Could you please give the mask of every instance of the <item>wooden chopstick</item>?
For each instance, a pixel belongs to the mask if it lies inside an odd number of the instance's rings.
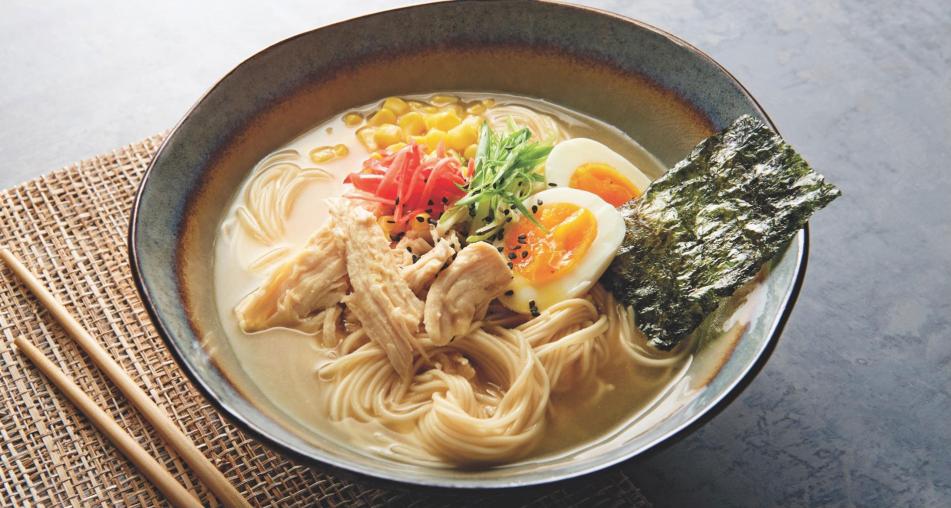
[[[124,395],[138,410],[163,439],[192,469],[196,475],[225,506],[251,507],[241,495],[202,453],[161,408],[156,405],[149,397],[65,308],[15,256],[7,249],[0,246],[0,258],[5,263],[89,356],[97,366],[120,390]]]
[[[126,432],[77,385],[25,337],[21,336],[13,341],[17,347],[79,410],[138,468],[141,473],[159,489],[174,506],[195,508],[203,505],[188,491],[160,464]]]

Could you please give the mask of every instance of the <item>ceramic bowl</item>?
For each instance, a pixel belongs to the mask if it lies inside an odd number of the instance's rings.
[[[736,396],[766,362],[793,304],[805,269],[808,233],[803,229],[774,262],[762,286],[764,298],[731,351],[721,351],[710,374],[695,377],[699,388],[675,403],[660,406],[636,431],[626,427],[575,453],[475,471],[396,464],[300,428],[258,392],[231,354],[215,311],[210,281],[214,235],[227,205],[252,166],[265,155],[330,116],[386,96],[448,90],[497,91],[541,98],[596,117],[624,131],[669,166],[682,158],[699,141],[745,113],[770,121],[748,92],[720,65],[684,41],[641,22],[585,8],[545,2],[498,1],[437,3],[384,12],[323,27],[280,42],[247,59],[214,85],[188,112],[163,143],[143,179],[132,213],[129,244],[132,268],[142,299],[157,329],[188,376],[215,406],[257,439],[286,454],[314,465],[402,483],[455,488],[491,488],[525,486],[583,475],[635,457],[697,427]]]

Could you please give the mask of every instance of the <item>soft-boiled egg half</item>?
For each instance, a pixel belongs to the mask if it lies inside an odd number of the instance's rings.
[[[609,266],[622,242],[625,230],[623,219],[615,207],[593,193],[577,189],[564,187],[546,190],[533,195],[524,203],[544,229],[540,228],[527,217],[523,216],[505,228],[503,252],[511,264],[514,277],[508,289],[499,299],[507,307],[517,312],[535,314],[560,301],[581,295],[588,291]]]
[[[594,140],[585,138],[575,138],[557,144],[548,156],[545,166],[547,181],[561,187],[569,187],[584,190],[596,194],[615,207],[641,195],[650,183],[650,179],[633,164],[606,146]]]

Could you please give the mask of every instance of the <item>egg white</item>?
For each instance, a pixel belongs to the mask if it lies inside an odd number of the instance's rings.
[[[571,271],[556,279],[542,284],[535,284],[526,278],[516,273],[508,288],[511,294],[504,294],[498,299],[513,312],[530,313],[530,302],[534,301],[537,309],[541,311],[560,301],[585,294],[599,279],[615,256],[624,236],[625,225],[621,215],[614,207],[595,194],[582,190],[565,187],[549,189],[538,193],[527,199],[524,204],[529,209],[540,201],[544,204],[569,203],[588,210],[593,214],[597,225],[597,234],[584,256]]]
[[[572,175],[579,166],[591,163],[601,163],[612,167],[625,177],[642,193],[650,185],[650,179],[633,164],[626,159],[603,144],[589,138],[574,138],[557,144],[552,150],[545,163],[545,171],[548,182],[553,183],[561,187],[568,187]]]

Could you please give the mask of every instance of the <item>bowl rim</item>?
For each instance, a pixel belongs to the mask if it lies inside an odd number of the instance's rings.
[[[688,419],[674,429],[646,444],[638,451],[548,477],[516,481],[496,480],[420,479],[404,477],[397,471],[389,471],[390,476],[383,476],[383,471],[366,469],[343,460],[313,456],[273,438],[241,414],[226,405],[198,374],[196,369],[188,362],[153,304],[153,296],[146,284],[138,253],[137,234],[141,201],[153,169],[175,134],[207,97],[240,68],[264,54],[318,30],[359,20],[429,5],[451,3],[456,0],[442,0],[369,13],[313,28],[273,43],[242,60],[207,89],[188,109],[177,123],[169,130],[147,166],[134,197],[129,222],[127,245],[132,278],[152,324],[178,365],[205,398],[232,423],[267,447],[302,464],[328,469],[336,476],[376,482],[386,488],[405,489],[409,487],[420,487],[458,492],[465,490],[491,490],[536,487],[569,480],[621,466],[626,463],[653,455],[678,442],[714,418],[743,393],[771,357],[799,296],[805,278],[810,244],[808,222],[791,241],[797,243],[798,249],[793,281],[780,306],[781,310],[769,326],[769,336],[756,358],[734,382],[715,398],[707,410]],[[557,0],[538,0],[542,3],[615,18],[661,36],[706,61],[722,73],[754,107],[774,131],[779,132],[776,125],[749,91],[734,75],[709,55],[678,36],[640,20],[595,7],[583,6]]]

